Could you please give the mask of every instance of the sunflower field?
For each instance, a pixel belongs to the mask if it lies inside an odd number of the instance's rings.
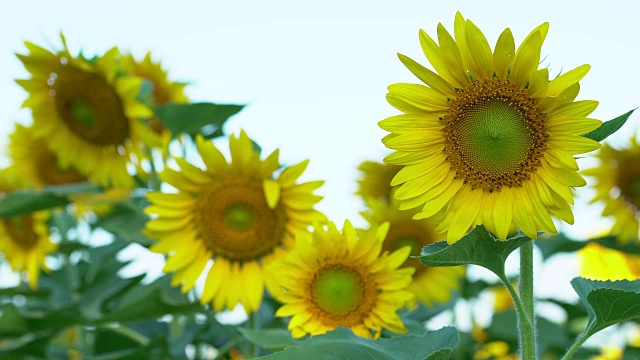
[[[592,67],[588,64],[559,69],[546,62],[545,40],[555,35],[546,21],[531,28],[515,22],[494,36],[457,11],[441,23],[429,22],[415,40],[421,56],[396,54],[410,81],[391,79],[385,98],[391,110],[372,120],[359,136],[372,136],[386,148],[384,153],[363,158],[354,166],[353,199],[342,203],[350,218],[342,219],[322,204],[334,188],[312,170],[315,161],[284,146],[272,147],[270,137],[288,130],[274,126],[263,132],[227,127],[254,105],[189,97],[190,82],[177,80],[157,55],[112,47],[93,52],[75,44],[69,31],[50,42],[26,41],[14,51],[23,72],[15,81],[28,120],[8,124],[0,174],[0,359],[318,359],[427,360],[640,359],[640,155],[634,110],[623,109],[603,119],[592,115],[601,103],[581,97],[592,93],[580,86]],[[305,123],[305,112],[322,111],[310,108],[295,115],[310,130],[287,135],[302,143],[321,144],[328,154],[343,138],[322,137],[322,124]],[[583,212],[575,198],[586,195],[591,212],[608,223],[582,238],[566,230]],[[565,272],[579,275],[561,286],[575,292],[571,298],[553,296],[549,281]],[[619,131],[628,141],[622,145],[604,140]],[[337,87],[358,87],[343,77]]]

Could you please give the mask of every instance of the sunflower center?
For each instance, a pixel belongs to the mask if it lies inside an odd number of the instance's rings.
[[[637,165],[637,157],[620,157],[617,172],[617,180],[620,190],[621,196],[624,200],[635,212],[640,212],[640,169]]]
[[[233,180],[213,186],[203,193],[196,206],[195,221],[200,235],[207,246],[215,253],[229,259],[238,261],[253,260],[270,252],[281,243],[285,234],[286,216],[283,209],[279,207],[272,209],[268,207],[260,181],[244,180]]]
[[[32,215],[24,215],[24,216],[5,218],[3,220],[4,225],[7,232],[15,245],[24,250],[27,251],[31,250],[38,242],[38,237],[34,230],[34,225]]]
[[[383,250],[391,252],[407,246],[411,246],[410,256],[418,256],[423,247],[433,243],[436,238],[434,233],[428,230],[414,220],[410,220],[391,224],[387,236],[383,244]],[[415,267],[414,277],[419,274],[429,269],[429,267],[422,265],[419,260],[409,257],[402,266],[405,267]]]
[[[50,78],[51,93],[58,114],[70,130],[79,137],[90,143],[101,146],[124,144],[130,134],[130,126],[121,100],[113,87],[99,74],[78,69],[67,64],[55,77]]]
[[[530,175],[538,167],[546,145],[545,121],[546,117],[535,100],[529,96],[525,90],[519,90],[507,81],[495,79],[489,80],[477,81],[465,89],[460,90],[457,97],[451,101],[451,106],[442,120],[445,125],[445,152],[458,178],[462,178],[473,187],[489,191],[499,190],[504,186],[521,186],[522,181],[529,179]]]
[[[350,269],[341,267],[335,267],[324,269],[318,273],[312,285],[312,295],[317,305],[326,312],[335,315],[344,315],[349,313],[357,308],[363,295],[364,286],[358,273]]]
[[[37,175],[41,183],[47,185],[57,185],[81,182],[86,181],[86,177],[80,174],[75,168],[71,167],[64,169],[60,167],[57,157],[42,144],[36,158],[35,162]]]

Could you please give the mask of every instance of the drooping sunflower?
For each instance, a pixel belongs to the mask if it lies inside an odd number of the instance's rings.
[[[435,222],[430,219],[413,220],[412,218],[415,212],[398,210],[398,201],[393,198],[390,204],[381,199],[369,198],[365,200],[370,210],[360,214],[372,225],[381,224],[385,222],[389,222],[389,230],[383,242],[383,251],[394,251],[406,246],[410,247],[410,256],[419,256],[422,248],[442,239],[435,231]],[[465,271],[463,266],[451,267],[429,267],[422,265],[418,259],[408,258],[402,266],[414,268],[413,280],[406,290],[415,295],[415,301],[410,302],[410,306],[415,305],[416,300],[428,306],[449,301],[461,286],[461,280],[464,276]]]
[[[346,220],[341,233],[332,222],[325,228],[316,224],[313,233],[298,232],[295,247],[285,258],[274,263],[268,270],[273,280],[269,285],[270,293],[284,305],[277,310],[276,316],[285,317],[293,316],[288,326],[294,338],[324,333],[340,326],[351,328],[356,335],[378,338],[383,327],[397,333],[407,332],[396,311],[414,296],[404,288],[411,283],[412,268],[398,268],[407,258],[410,248],[405,247],[390,254],[381,252],[388,225],[375,226],[365,231],[355,229]]]
[[[232,135],[229,140],[231,159],[230,164],[214,145],[200,137],[196,137],[197,148],[206,166],[205,171],[180,158],[176,159],[180,172],[167,168],[160,176],[162,180],[176,188],[178,193],[151,192],[147,196],[151,204],[144,212],[157,217],[147,223],[146,230],[150,237],[160,239],[150,249],[169,256],[163,271],[174,272],[173,285],[182,284],[182,291],[188,291],[205,270],[209,260],[213,259],[213,265],[208,271],[201,300],[203,304],[211,302],[215,310],[233,309],[239,301],[248,313],[256,311],[260,305],[263,297],[265,277],[263,268],[272,261],[283,256],[292,244],[294,231],[303,231],[315,221],[326,221],[325,216],[312,208],[323,197],[312,194],[324,181],[315,181],[297,184],[297,180],[306,168],[308,161],[286,168],[276,178],[273,173],[280,168],[278,149],[262,161],[246,133],[241,132],[239,137]]]
[[[578,252],[578,256],[580,260],[580,275],[584,277],[596,280],[635,280],[640,279],[640,256],[629,254],[605,247],[596,243],[590,243]]]
[[[136,60],[131,53],[123,57],[120,63],[121,68],[125,73],[141,77],[149,83],[152,89],[145,99],[145,102],[153,106],[164,105],[170,103],[185,103],[189,100],[184,91],[186,83],[171,81],[168,77],[168,73],[162,66],[161,62],[154,62],[151,57],[151,53],[149,51],[141,61]],[[151,119],[150,126],[156,133],[161,134],[166,133],[165,129],[161,122],[156,119]]]
[[[117,64],[120,54],[117,48],[113,48],[100,57],[90,61],[81,56],[73,57],[69,51],[63,36],[63,50],[52,52],[29,42],[25,42],[29,55],[17,55],[31,75],[31,79],[15,81],[30,94],[23,106],[31,108],[33,117],[33,134],[44,141],[57,158],[62,168],[74,167],[80,172],[87,175],[92,182],[102,185],[129,188],[135,184],[126,167],[133,154],[141,157],[140,144],[155,135],[140,119],[152,117],[152,111],[136,99],[143,81],[140,77],[119,75]]]
[[[392,165],[369,161],[363,161],[358,168],[362,173],[362,177],[358,181],[358,189],[356,193],[365,199],[368,198],[379,198],[384,199],[388,202],[392,199],[392,188],[390,184],[395,175],[399,172],[402,167],[397,165]]]
[[[512,33],[508,28],[500,35],[493,53],[486,38],[476,25],[457,12],[454,29],[455,40],[440,23],[437,30],[438,44],[425,32],[420,30],[420,41],[425,55],[436,71],[432,71],[403,55],[399,55],[401,61],[427,86],[414,84],[395,84],[390,86],[387,101],[405,114],[383,119],[378,126],[392,133],[383,138],[383,144],[396,151],[384,159],[386,163],[405,166],[392,180],[392,185],[401,185],[394,195],[407,208],[422,207],[415,219],[434,217],[438,222],[437,232],[446,231],[448,243],[455,242],[474,226],[481,224],[504,241],[512,223],[529,237],[536,238],[538,230],[556,233],[551,214],[573,224],[571,187],[585,186],[585,180],[577,173],[578,167],[574,155],[596,150],[600,143],[581,136],[599,127],[602,121],[586,118],[599,104],[595,101],[575,101],[579,88],[579,82],[589,70],[589,65],[583,65],[549,81],[548,68],[539,68],[541,47],[548,30],[548,22],[531,31],[516,51]]]
[[[57,245],[51,241],[48,224],[49,214],[45,211],[39,211],[34,213],[12,217],[0,218],[0,251],[5,257],[13,271],[19,272],[25,276],[30,287],[37,288],[40,270],[49,271],[45,263],[46,255],[53,252],[57,249]],[[15,178],[6,170],[0,170],[0,199],[15,189]]]
[[[596,155],[600,162],[599,166],[584,170],[582,174],[594,177],[596,194],[591,202],[603,201],[605,205],[602,215],[614,217],[615,221],[612,231],[617,237],[619,241],[625,243],[638,240],[640,209],[640,165],[640,147],[635,137],[631,139],[631,146],[625,149],[617,150],[605,143]]]

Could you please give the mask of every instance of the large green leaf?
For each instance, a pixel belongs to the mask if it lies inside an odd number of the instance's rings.
[[[211,138],[222,135],[222,126],[229,118],[243,109],[243,105],[220,104],[206,103],[195,103],[193,104],[169,104],[154,108],[155,113],[164,126],[170,131],[173,137],[177,136],[184,133],[194,136],[199,133],[203,134],[207,138]]]
[[[78,194],[97,193],[102,189],[96,185],[85,183],[79,183],[77,184],[72,184],[46,187],[40,191],[32,190],[23,190],[11,192],[0,198],[0,217],[8,217],[21,215],[31,213],[35,211],[47,209],[67,205],[70,201],[67,197],[74,194]]]
[[[633,242],[626,244],[620,244],[614,236],[608,236],[582,241],[578,241],[567,238],[564,234],[559,234],[550,238],[540,239],[534,243],[540,250],[545,259],[557,253],[564,252],[574,252],[581,249],[590,243],[596,243],[605,247],[631,254],[640,254],[640,247],[637,243]]]
[[[327,333],[323,335],[318,335],[301,342],[298,346],[286,348],[284,351],[275,353],[261,358],[267,360],[321,359],[354,359],[365,360],[369,359],[376,360],[419,360],[430,359],[434,360],[447,359],[458,341],[458,333],[454,327],[446,327],[436,331],[425,332],[421,335],[406,335],[385,339],[381,339],[377,341],[356,336],[350,329],[340,327],[336,330]]]
[[[634,109],[614,119],[604,122],[600,127],[595,130],[584,135],[583,136],[594,140],[600,142],[619,130],[626,122],[630,116],[635,110]]]
[[[292,338],[290,332],[285,329],[261,329],[257,330],[246,328],[238,327],[238,330],[245,339],[267,350],[276,351],[282,350],[285,348],[297,345],[298,341]]]
[[[640,318],[640,280],[629,281],[625,280],[617,281],[602,281],[590,280],[583,278],[575,278],[570,282],[574,289],[579,295],[580,299],[587,309],[589,320],[584,333],[587,337],[597,332],[614,324],[633,319]]]
[[[439,266],[454,266],[472,264],[484,267],[493,272],[500,277],[504,277],[504,265],[507,258],[511,253],[522,245],[532,240],[525,235],[519,234],[505,241],[496,240],[483,226],[477,226],[476,228],[454,244],[449,245],[444,241],[432,244],[423,248],[420,257],[418,257],[423,265],[434,267]]]

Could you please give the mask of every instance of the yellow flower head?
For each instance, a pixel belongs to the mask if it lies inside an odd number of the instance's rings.
[[[29,285],[33,288],[37,288],[40,269],[49,270],[45,263],[45,255],[54,252],[58,246],[50,241],[48,224],[49,214],[45,211],[39,211],[33,213],[19,216],[0,218],[0,252],[4,255],[13,271],[21,272],[26,278]],[[0,199],[14,189],[15,181],[6,169],[0,172]]]
[[[135,185],[127,170],[127,164],[131,159],[132,152],[141,157],[140,143],[154,134],[138,119],[152,117],[151,110],[136,100],[143,78],[118,75],[117,61],[121,54],[115,47],[97,59],[89,61],[81,56],[75,57],[70,54],[63,36],[64,49],[54,53],[29,42],[25,42],[29,55],[17,55],[31,75],[30,79],[16,81],[30,94],[23,106],[31,108],[34,121],[32,129],[34,136],[43,140],[55,155],[62,169],[73,167],[86,176],[93,182],[102,185],[129,188]]]
[[[439,23],[437,31],[438,44],[425,31],[420,31],[420,40],[424,53],[436,72],[430,70],[401,54],[399,59],[427,86],[414,84],[395,84],[390,86],[387,101],[405,114],[388,118],[378,123],[381,128],[392,133],[383,138],[383,144],[396,151],[384,159],[386,163],[404,166],[394,178],[394,184],[404,184],[394,192],[405,208],[423,207],[415,219],[434,217],[438,223],[437,232],[447,232],[448,243],[456,242],[471,228],[481,224],[504,241],[512,223],[531,238],[536,238],[539,230],[555,233],[556,229],[550,215],[555,215],[566,222],[573,223],[571,187],[585,186],[585,180],[577,173],[578,167],[574,155],[596,150],[600,143],[580,136],[599,127],[602,121],[586,118],[597,106],[597,101],[574,101],[579,91],[578,81],[588,73],[589,65],[583,65],[550,81],[547,68],[539,68],[541,47],[548,31],[548,22],[531,31],[516,51],[512,33],[508,28],[501,34],[493,51],[482,32],[469,20],[465,20],[459,12],[455,18],[454,37]]]
[[[286,317],[293,316],[288,327],[294,337],[321,334],[341,326],[351,328],[355,334],[364,337],[378,337],[383,327],[397,333],[407,332],[396,311],[414,296],[404,289],[410,284],[414,268],[398,268],[407,258],[410,248],[405,247],[390,254],[381,252],[388,225],[375,226],[366,231],[358,231],[346,220],[341,233],[332,222],[326,228],[316,225],[313,233],[299,232],[296,237],[296,245],[286,258],[274,263],[268,270],[273,280],[269,285],[270,293],[284,305],[277,310],[276,316]]]
[[[617,150],[605,144],[596,155],[600,162],[599,166],[583,171],[584,175],[595,177],[595,185],[596,195],[591,202],[603,201],[605,205],[602,216],[612,216],[615,220],[612,232],[617,235],[618,240],[625,243],[638,240],[640,209],[640,165],[640,148],[634,136],[631,141],[631,146],[625,149]]]
[[[77,169],[71,166],[66,168],[62,167],[55,153],[50,150],[44,139],[38,138],[33,135],[33,128],[28,128],[18,124],[14,132],[10,134],[9,153],[17,179],[24,183],[23,186],[32,186],[39,188],[50,185],[59,185],[87,181],[86,176],[82,175]]]
[[[150,250],[169,255],[164,272],[174,272],[173,285],[182,284],[182,292],[190,290],[203,272],[208,272],[201,300],[202,304],[212,302],[215,310],[233,309],[239,301],[249,313],[257,310],[261,303],[264,290],[264,267],[275,259],[282,257],[293,242],[293,232],[304,231],[313,221],[325,221],[326,217],[312,208],[322,197],[312,194],[324,181],[314,181],[300,184],[295,183],[307,166],[308,160],[287,168],[275,178],[274,174],[280,167],[277,149],[263,161],[246,133],[241,132],[239,137],[231,136],[229,140],[231,162],[227,163],[223,154],[211,143],[200,137],[196,137],[196,146],[207,169],[201,169],[180,158],[176,159],[180,172],[168,168],[160,175],[161,179],[177,189],[177,193],[150,192],[147,197],[152,204],[144,211],[155,218],[145,225],[148,235],[159,240]],[[212,258],[213,265],[210,269],[206,266]]]
[[[607,248],[596,243],[590,243],[579,251],[578,255],[580,260],[581,276],[596,280],[633,280],[640,279],[640,256],[628,254],[615,250]]]
[[[371,161],[364,161],[358,168],[362,173],[362,177],[358,182],[358,189],[357,194],[364,198],[378,198],[390,201],[392,197],[392,186],[390,185],[394,177],[402,167],[397,165],[383,164]]]
[[[367,198],[366,202],[370,210],[361,214],[371,225],[381,224],[385,222],[389,222],[389,229],[383,244],[383,251],[392,251],[409,246],[411,256],[419,256],[422,248],[443,239],[436,234],[434,221],[429,219],[411,220],[415,212],[398,210],[398,201],[393,198],[390,204],[381,199]],[[449,301],[455,293],[461,286],[461,280],[464,276],[465,271],[463,266],[451,267],[429,267],[422,265],[418,259],[409,258],[404,262],[403,267],[411,267],[415,269],[413,280],[406,290],[415,295],[415,301],[411,301],[410,306],[414,306],[416,300],[428,306]]]
[[[131,53],[122,58],[120,65],[122,69],[125,73],[143,78],[150,83],[152,90],[149,97],[145,99],[148,104],[155,106],[164,105],[170,103],[185,103],[189,100],[184,91],[187,84],[185,83],[170,81],[168,78],[168,72],[163,68],[161,63],[152,61],[150,51],[145,56],[143,60],[137,61]],[[157,119],[153,119],[149,125],[155,132],[160,134],[164,132],[165,128]]]

